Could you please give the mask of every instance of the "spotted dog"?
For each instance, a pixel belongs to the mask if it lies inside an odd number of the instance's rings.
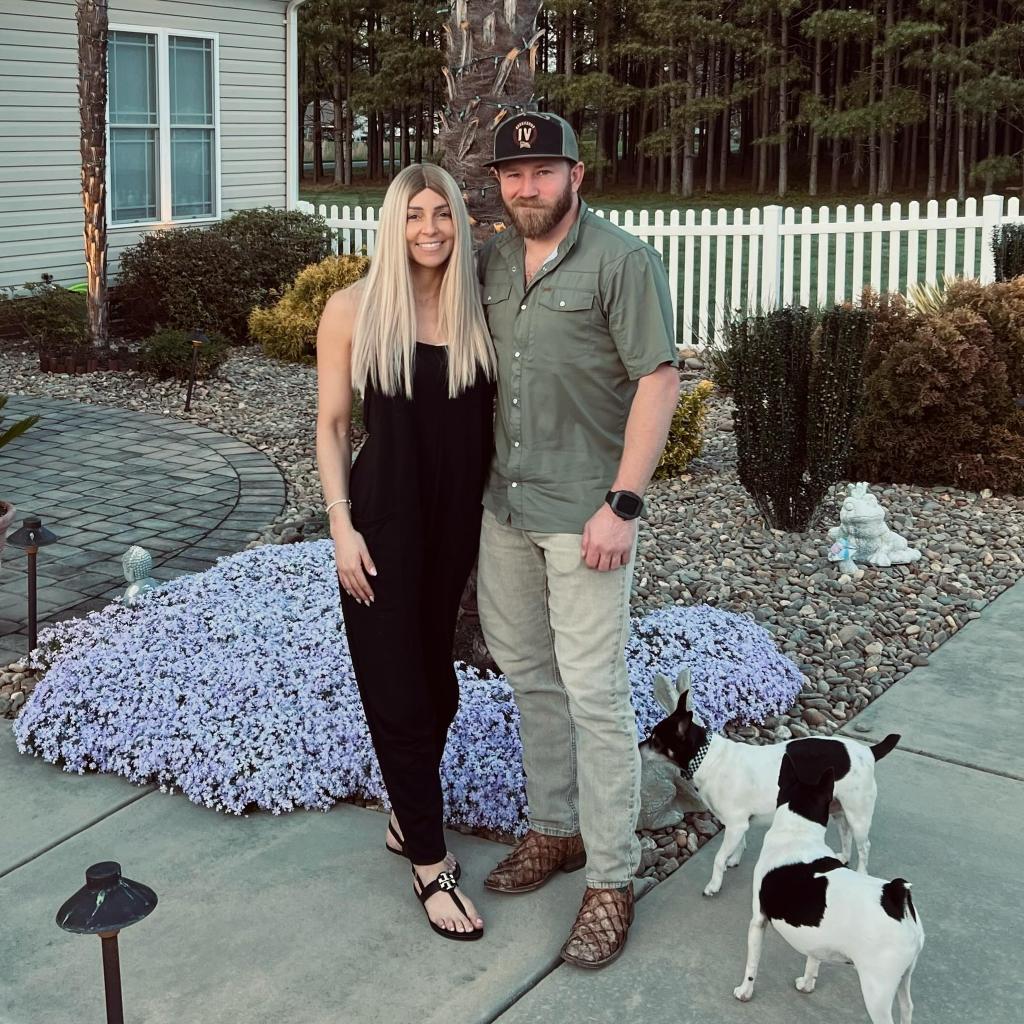
[[[843,864],[850,863],[854,841],[858,850],[858,870],[866,874],[870,847],[869,834],[877,793],[874,764],[894,748],[901,737],[893,733],[872,747],[842,738],[807,738],[760,746],[734,742],[708,731],[697,712],[687,706],[689,690],[676,694],[666,680],[659,678],[658,687],[670,689],[657,697],[665,708],[675,706],[675,711],[654,727],[651,737],[640,744],[641,757],[669,759],[690,780],[699,798],[723,824],[725,831],[704,895],[711,896],[719,893],[726,868],[737,866],[744,852],[747,832],[752,819],[770,820],[776,808],[783,755],[810,767],[831,768],[835,778],[835,800],[832,810],[840,830]]]
[[[813,768],[786,754],[780,772],[778,806],[754,871],[752,916],[748,931],[747,963],[742,983],[733,990],[737,1000],[748,1001],[752,996],[766,927],[769,922],[792,947],[807,957],[803,975],[795,980],[797,990],[808,994],[814,990],[820,962],[852,963],[857,970],[864,1002],[872,1024],[893,1024],[892,1009],[894,998],[898,998],[901,1024],[911,1024],[913,1006],[910,990],[911,976],[924,942],[924,930],[910,894],[910,884],[902,878],[887,881],[845,868],[824,841],[834,789],[834,769]]]

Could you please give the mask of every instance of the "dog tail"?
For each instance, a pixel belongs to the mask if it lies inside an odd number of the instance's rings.
[[[880,760],[892,751],[898,743],[901,737],[899,734],[890,734],[881,741],[870,748],[876,762]]]
[[[909,915],[914,921],[918,919],[911,895],[911,883],[902,878],[897,878],[888,882],[882,887],[881,904],[886,914],[897,921],[903,920]]]

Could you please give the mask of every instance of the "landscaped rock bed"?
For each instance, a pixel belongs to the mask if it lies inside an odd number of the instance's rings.
[[[892,527],[923,553],[922,559],[912,565],[842,574],[827,558],[827,527],[836,523],[837,502],[831,501],[816,531],[797,536],[767,529],[737,478],[729,402],[714,398],[704,451],[682,479],[655,483],[649,490],[647,519],[641,530],[633,602],[635,616],[670,603],[706,603],[749,614],[774,634],[778,645],[802,670],[806,682],[793,710],[762,725],[728,730],[734,738],[756,742],[832,732],[914,667],[927,664],[929,655],[1024,573],[1023,498],[901,485],[875,488]],[[15,353],[0,354],[0,393],[48,395],[167,414],[201,423],[251,443],[275,461],[290,486],[285,514],[264,534],[263,541],[291,541],[325,536],[314,456],[315,371],[309,367],[278,363],[250,350],[235,350],[217,379],[198,385],[191,414],[183,414],[184,387],[137,374],[96,373],[73,377],[38,373],[32,356]],[[644,835],[644,873],[659,879],[689,856],[715,829],[706,815],[689,815],[679,828]],[[0,715],[12,716],[34,681],[10,670],[0,674]],[[689,387],[699,374],[689,370],[683,380]]]

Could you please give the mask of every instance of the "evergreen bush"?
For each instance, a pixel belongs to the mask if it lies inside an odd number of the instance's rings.
[[[842,306],[822,313],[799,307],[788,307],[765,313],[738,317],[726,323],[726,341],[735,408],[735,420],[739,478],[771,528],[800,532],[813,525],[828,489],[843,476],[862,388],[864,356],[870,335],[871,313]]]
[[[172,379],[187,380],[190,376],[193,357],[192,333],[179,330],[162,330],[143,341],[139,354],[139,369],[153,374],[160,379]],[[229,343],[223,336],[214,333],[207,336],[200,348],[195,379],[202,379],[214,376],[228,355]]]
[[[274,302],[304,266],[322,260],[331,250],[325,221],[302,213],[267,209],[234,213],[229,219],[207,227],[186,227],[150,234],[121,254],[118,299],[127,329],[139,337],[150,334],[158,327],[219,332],[235,343],[246,343],[249,312]]]
[[[998,226],[993,232],[991,243],[994,259],[996,281],[1007,281],[1024,274],[1024,223]]]
[[[90,346],[86,296],[54,283],[51,275],[44,275],[40,281],[30,282],[19,288],[0,289],[0,320],[13,324],[42,351],[55,353],[76,351]]]
[[[655,479],[679,477],[684,473],[691,460],[700,454],[703,444],[703,430],[710,407],[710,398],[715,386],[708,381],[700,381],[692,390],[681,396],[673,416],[666,445],[654,475]]]
[[[253,309],[249,319],[249,333],[268,356],[294,362],[312,362],[315,357],[315,338],[320,317],[329,298],[336,291],[350,285],[364,276],[370,266],[367,257],[353,255],[329,256],[315,265],[306,267],[273,307],[266,309]]]
[[[928,309],[914,309],[899,295],[870,298],[876,317],[866,363],[864,408],[856,429],[851,467],[854,478],[929,486],[943,485],[1024,493],[1024,412],[1016,403],[1021,361],[1020,320],[1016,305],[1024,291],[1024,281],[980,286],[973,282],[956,282]],[[1008,352],[1015,368],[1011,371],[1005,358]]]

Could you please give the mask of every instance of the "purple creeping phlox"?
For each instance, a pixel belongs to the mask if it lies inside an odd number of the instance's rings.
[[[55,623],[43,632],[31,663],[46,672],[13,727],[19,749],[79,774],[92,771],[118,774],[137,784],[157,783],[163,791],[181,790],[192,802],[236,815],[260,809],[277,814],[299,808],[328,809],[341,798],[387,799],[362,711],[340,615],[331,541],[254,548],[222,559],[208,571],[178,578],[147,594],[132,608],[115,603],[84,618]],[[642,736],[664,715],[651,694],[655,672],[674,677],[685,664],[692,669],[694,701],[713,729],[731,720],[756,721],[790,706],[803,681],[795,666],[775,650],[769,633],[743,616],[702,606],[665,608],[633,623],[626,656]],[[456,662],[462,698],[442,768],[448,823],[520,833],[525,829],[525,797],[517,709],[506,679]]]

